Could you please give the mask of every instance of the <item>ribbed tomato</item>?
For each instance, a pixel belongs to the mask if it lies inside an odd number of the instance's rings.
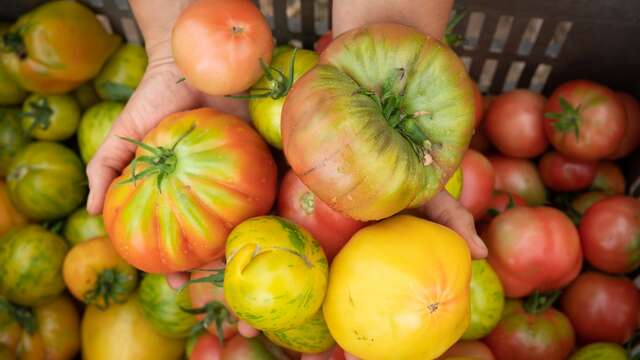
[[[169,115],[139,143],[135,159],[111,185],[107,193],[103,212],[106,229],[116,249],[129,263],[147,272],[164,273],[193,269],[223,256],[226,237],[234,226],[248,218],[269,212],[274,200],[276,189],[276,167],[268,147],[254,130],[241,119],[206,108]]]

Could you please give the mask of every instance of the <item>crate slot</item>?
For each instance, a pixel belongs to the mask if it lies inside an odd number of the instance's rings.
[[[510,91],[517,88],[519,81],[525,67],[525,61],[513,61],[510,66],[503,84],[502,90],[503,92]]]
[[[114,0],[114,1],[116,8],[122,11],[127,11],[131,8],[129,8],[128,0]]]
[[[286,14],[287,18],[287,26],[290,32],[296,33],[300,33],[302,30],[301,2],[301,0],[287,0]]]
[[[135,44],[142,44],[142,40],[139,32],[135,22],[132,18],[126,17],[122,17],[121,22],[122,28],[127,42]]]
[[[485,14],[481,12],[473,12],[469,15],[469,19],[465,35],[465,40],[463,46],[464,50],[474,50],[478,45],[480,36],[485,18]]]
[[[498,64],[498,59],[486,59],[484,62],[478,81],[478,86],[481,92],[486,92],[490,89]]]
[[[296,38],[289,40],[288,44],[296,48],[303,48],[303,41],[299,39],[294,39]]]
[[[275,26],[274,19],[273,0],[260,0],[256,3],[272,29]]]
[[[541,29],[544,22],[543,18],[531,18],[528,23],[527,27],[522,36],[517,52],[517,54],[522,56],[526,56],[530,55],[535,44]]]
[[[510,33],[514,18],[515,17],[507,15],[503,15],[499,17],[499,18],[493,38],[491,44],[490,48],[490,52],[495,53],[502,53],[505,45]]]
[[[552,70],[552,65],[542,63],[537,66],[530,83],[529,88],[531,90],[538,93],[542,92],[550,74]]]
[[[315,33],[318,35],[322,35],[330,29],[330,7],[327,0],[315,0],[314,3],[314,21]]]
[[[104,1],[102,0],[86,0],[90,5],[91,6],[95,8],[103,8],[104,6]]]
[[[460,56],[460,60],[461,60],[467,72],[469,72],[471,68],[472,60],[472,58],[468,56]]]
[[[97,14],[96,17],[97,19],[100,23],[107,33],[112,34],[113,32],[113,27],[112,27],[108,17],[105,15],[101,14]]]
[[[545,56],[552,58],[558,58],[563,46],[567,39],[573,25],[573,23],[569,21],[561,21],[556,25],[553,36],[547,47],[545,51]]]

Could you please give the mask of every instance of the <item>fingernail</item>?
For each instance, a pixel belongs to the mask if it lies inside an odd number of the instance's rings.
[[[478,236],[475,236],[473,242],[474,240],[475,245],[477,246],[481,249],[485,251],[487,251],[487,249],[486,245],[482,239]]]

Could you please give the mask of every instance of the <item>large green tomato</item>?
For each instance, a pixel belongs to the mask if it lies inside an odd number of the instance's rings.
[[[626,360],[630,358],[624,348],[618,344],[614,343],[609,343],[601,342],[599,343],[593,343],[581,348],[572,355],[568,360]]]
[[[415,29],[401,25],[377,23],[352,30],[339,36],[321,54],[318,65],[295,83],[288,96],[282,113],[282,133],[284,153],[293,170],[313,193],[335,210],[358,220],[376,220],[388,217],[407,208],[421,205],[437,194],[457,168],[468,145],[474,128],[475,106],[473,84],[459,58],[449,47]]]
[[[281,115],[286,97],[293,83],[312,68],[318,62],[318,54],[311,50],[297,49],[286,46],[282,46],[274,50],[272,61],[269,67],[265,69],[265,74],[257,83],[253,85],[250,92],[249,109],[254,126],[267,142],[278,149],[282,149],[281,124]]]
[[[93,106],[86,111],[81,119],[78,131],[78,143],[83,162],[88,163],[99,148],[106,138],[113,124],[123,110],[124,106],[122,103],[110,101],[99,103]]]
[[[63,233],[68,242],[73,246],[96,237],[108,237],[105,229],[103,220],[101,215],[90,215],[85,208],[80,208],[73,212],[68,218],[64,227]]]
[[[25,131],[35,138],[41,140],[53,141],[64,140],[72,136],[76,131],[80,117],[80,108],[74,97],[70,95],[46,95],[32,94],[23,104],[23,114],[22,124]]]
[[[139,300],[142,311],[145,316],[158,331],[165,336],[176,338],[186,338],[189,334],[191,329],[198,321],[195,316],[183,310],[191,308],[191,300],[188,291],[182,291],[170,288],[164,275],[146,274],[141,282],[139,290]]]
[[[326,291],[328,272],[328,265],[326,257],[319,244],[307,231],[286,219],[274,216],[262,216],[247,220],[235,227],[227,239],[226,248],[227,263],[224,278],[224,293],[227,303],[237,316],[256,328],[262,330],[281,330],[288,329],[301,325],[315,314],[321,306]]]
[[[470,289],[471,314],[469,326],[461,338],[464,340],[473,340],[482,338],[490,333],[500,320],[504,304],[504,291],[499,278],[494,270],[486,260],[474,260],[472,263],[472,273]]]
[[[322,311],[318,311],[314,316],[300,325],[291,329],[276,331],[265,331],[264,335],[275,344],[302,353],[322,353],[336,344],[327,327]]]
[[[28,306],[37,305],[52,299],[63,291],[65,287],[62,274],[62,266],[68,247],[63,238],[48,231],[37,225],[30,225],[20,228],[15,228],[7,233],[0,241],[0,293],[9,300],[18,304]]]
[[[127,43],[121,46],[109,59],[98,75],[94,80],[95,89],[100,97],[105,100],[120,101],[127,101],[133,93],[144,75],[148,62],[147,56],[143,47],[139,45]]]
[[[18,110],[7,108],[0,108],[0,176],[6,176],[10,163],[19,151],[27,145],[30,141],[28,134],[26,134],[22,128],[21,121]]]
[[[75,153],[61,144],[50,142],[33,142],[23,149],[15,158],[10,165],[7,177],[10,198],[18,210],[29,218],[37,220],[48,220],[64,217],[78,207],[85,199],[87,192],[87,182],[82,162]]]
[[[5,69],[3,65],[0,62],[0,106],[12,105],[16,105],[22,102],[27,95],[27,93],[10,75]],[[9,28],[11,24],[4,23],[0,23],[0,38]]]

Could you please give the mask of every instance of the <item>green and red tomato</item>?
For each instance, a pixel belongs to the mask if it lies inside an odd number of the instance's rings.
[[[597,165],[596,173],[592,183],[590,189],[596,191],[601,191],[609,195],[617,195],[625,193],[626,183],[625,178],[620,168],[616,163],[609,161],[600,161]]]
[[[504,291],[502,285],[498,276],[489,263],[485,260],[474,260],[472,263],[472,271],[470,289],[471,312],[469,326],[462,336],[462,340],[477,340],[489,334],[498,323],[504,306]]]
[[[558,152],[552,151],[543,155],[538,165],[540,174],[544,184],[548,187],[556,191],[570,192],[571,191],[579,191],[588,188],[596,177],[597,163],[593,161],[575,160],[568,157]]]

